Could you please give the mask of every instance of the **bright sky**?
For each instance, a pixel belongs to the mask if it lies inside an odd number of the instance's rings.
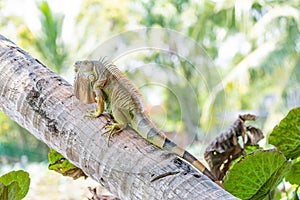
[[[40,23],[38,18],[39,12],[37,8],[37,2],[42,2],[37,0],[22,0],[21,4],[19,0],[10,0],[5,2],[5,4],[2,9],[2,14],[5,16],[18,16],[23,18],[26,24],[30,29],[31,31],[36,32],[40,29]],[[78,14],[82,0],[63,1],[61,0],[50,0],[52,1],[47,1],[52,10],[57,13],[61,13],[65,15],[65,17],[62,36],[66,42],[70,42],[73,31],[74,23],[75,16]]]

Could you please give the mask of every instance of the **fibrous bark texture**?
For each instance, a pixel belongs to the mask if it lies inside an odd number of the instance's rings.
[[[205,176],[198,172],[174,155],[157,148],[149,143],[128,127],[119,134],[113,136],[108,147],[107,136],[102,136],[106,126],[113,120],[106,114],[94,120],[83,116],[90,107],[75,98],[72,85],[50,70],[40,62],[8,40],[0,35],[0,109],[7,115],[29,131],[36,137],[63,155],[74,164],[83,170],[86,174],[100,183],[122,199],[197,199],[236,199]]]

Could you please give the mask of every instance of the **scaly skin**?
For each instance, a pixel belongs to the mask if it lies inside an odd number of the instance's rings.
[[[75,88],[75,94],[77,98],[86,103],[97,103],[97,109],[93,112],[89,112],[89,116],[94,117],[98,117],[104,111],[104,101],[110,104],[112,114],[117,122],[108,127],[109,137],[113,134],[122,130],[129,124],[144,138],[151,143],[161,148],[174,153],[187,161],[200,171],[218,184],[220,185],[216,178],[203,164],[187,151],[177,145],[166,137],[163,132],[157,129],[146,113],[141,95],[133,84],[120,72],[116,66],[102,61],[90,61],[87,60],[83,61],[77,61],[74,66],[76,74],[74,86]]]

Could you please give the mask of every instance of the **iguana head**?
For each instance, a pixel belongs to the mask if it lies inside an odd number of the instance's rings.
[[[96,97],[93,88],[95,81],[99,78],[99,74],[97,72],[96,66],[98,61],[90,61],[84,60],[86,61],[77,61],[74,65],[75,74],[74,89],[75,96],[80,100],[86,103],[93,103],[96,101],[95,98]]]

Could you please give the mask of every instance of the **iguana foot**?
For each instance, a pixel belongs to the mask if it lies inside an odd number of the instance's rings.
[[[100,109],[95,108],[94,111],[88,110],[87,111],[88,113],[83,116],[87,117],[96,118],[100,116],[102,113],[98,110]]]
[[[110,125],[105,126],[106,130],[107,128],[108,130],[101,134],[104,135],[108,133],[109,133],[108,138],[108,146],[109,144],[110,139],[113,134],[116,134],[120,132],[125,128],[124,126],[117,123],[113,123]]]
[[[95,99],[97,103],[97,105],[94,110],[95,111],[89,111],[91,110],[86,111],[89,112],[83,116],[87,117],[96,118],[100,116],[103,113],[104,107],[103,99],[102,99],[98,97],[95,98]]]

